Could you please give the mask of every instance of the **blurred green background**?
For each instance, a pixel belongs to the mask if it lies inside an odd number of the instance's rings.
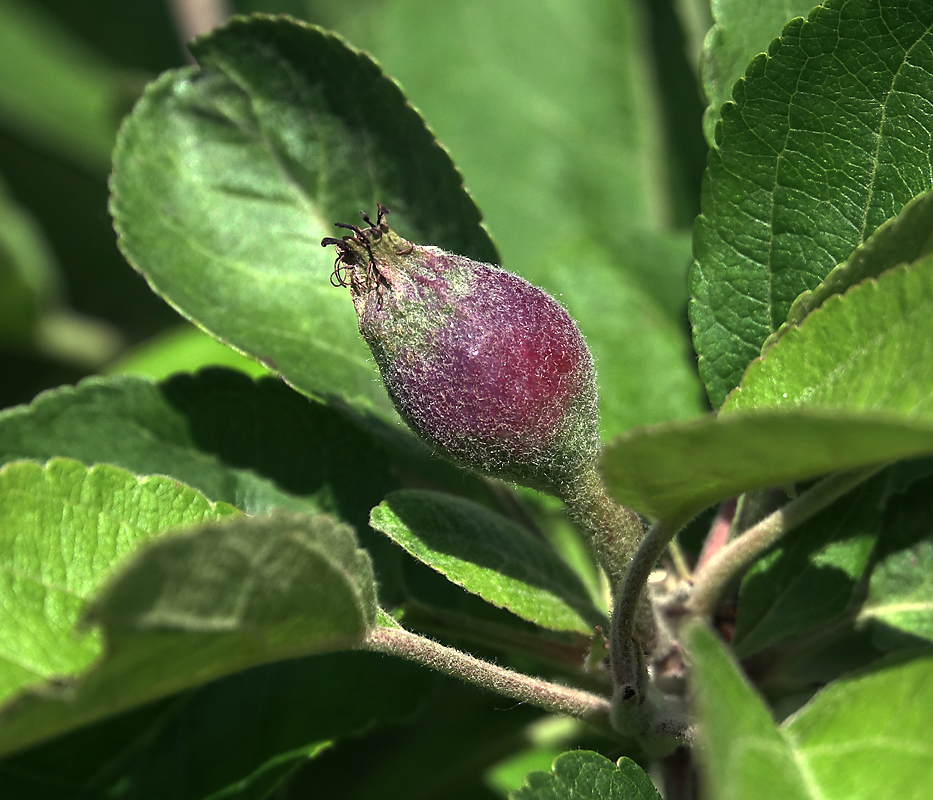
[[[685,368],[693,370],[685,312],[691,224],[698,211],[700,179],[706,158],[701,126],[703,107],[696,66],[710,11],[700,0],[565,1],[459,0],[441,3],[418,0],[81,0],[0,0],[0,407],[25,402],[40,391],[99,371],[140,371],[157,377],[209,363],[233,364],[256,374],[263,370],[187,327],[126,263],[117,248],[107,207],[110,154],[117,128],[148,80],[189,60],[183,42],[234,13],[288,13],[342,33],[353,44],[371,52],[403,88],[458,164],[501,251],[503,264],[558,294],[570,283],[611,270],[626,288],[626,302],[649,324],[680,332]],[[687,416],[699,410],[698,400],[681,399],[664,416]],[[599,293],[583,287],[580,302],[599,302]]]

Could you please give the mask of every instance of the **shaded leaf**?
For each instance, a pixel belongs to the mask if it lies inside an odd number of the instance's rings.
[[[500,760],[486,772],[485,779],[488,785],[503,796],[511,791],[518,790],[523,785],[525,776],[532,771],[548,773],[555,759],[572,747],[576,748],[585,747],[581,741],[581,736],[584,732],[579,721],[571,718],[551,716],[526,729],[527,744],[508,756]]]
[[[735,633],[732,640],[733,649],[740,658],[745,658],[781,638],[812,629],[839,617],[849,608],[857,594],[857,588],[882,527],[881,499],[887,479],[885,475],[857,488],[782,538],[777,550],[759,560],[749,569],[741,584]]]
[[[330,744],[361,732],[375,724],[406,719],[432,686],[421,669],[409,663],[362,652],[322,654],[265,665],[215,681],[207,686],[104,720],[0,761],[0,778],[7,796],[49,800],[87,795],[129,793],[140,800],[200,800],[215,793],[238,798],[266,795],[262,788],[277,785]]]
[[[456,584],[447,576],[409,554],[387,536],[381,535],[382,540],[398,554],[398,593],[396,617],[406,628],[449,642],[453,640],[510,658],[527,658],[539,666],[528,669],[556,668],[570,675],[578,675],[589,651],[588,645],[594,633],[589,627],[586,634],[571,630],[549,630],[485,599]],[[384,587],[380,583],[380,599],[385,596]]]
[[[687,60],[695,69],[700,63],[704,41],[714,21],[710,3],[703,0],[675,0],[674,5],[684,35]]]
[[[374,213],[377,200],[393,210],[393,224],[405,237],[492,262],[498,256],[451,161],[393,82],[366,56],[333,35],[289,19],[258,16],[234,21],[191,45],[202,68],[168,72],[150,86],[121,131],[114,157],[111,207],[122,251],[159,294],[209,333],[276,370],[301,391],[353,407],[380,430],[397,419],[360,336],[348,292],[330,285],[333,255],[320,247],[321,238],[335,234],[334,223],[357,221],[360,208]]]
[[[933,348],[933,257],[900,267],[851,288],[843,295],[833,296],[796,328],[791,329],[761,357],[750,364],[739,388],[730,395],[723,407],[723,413],[769,406],[801,406],[875,410],[929,418],[933,413]]]
[[[933,452],[933,422],[889,413],[797,408],[749,411],[636,430],[616,438],[602,449],[601,466],[608,490],[617,501],[657,518],[697,512],[714,502],[752,490],[791,483],[835,471],[911,458]]]
[[[255,665],[311,653],[344,649],[359,641],[374,623],[376,606],[372,565],[364,551],[358,549],[352,530],[323,515],[314,518],[279,514],[267,517],[245,517],[161,539],[141,551],[109,582],[90,607],[89,620],[103,628],[107,641],[106,657],[77,680],[22,696],[0,715],[0,751],[8,752],[117,712]]]
[[[236,511],[226,504],[214,505],[190,488],[166,477],[140,478],[106,464],[90,469],[70,459],[53,459],[45,467],[29,462],[13,462],[0,468],[0,603],[6,610],[0,623],[0,701],[6,701],[23,687],[84,670],[102,651],[101,637],[94,631],[75,632],[85,601],[98,590],[120,564],[152,538],[169,529],[201,524]]]
[[[561,754],[554,762],[550,773],[533,772],[526,776],[524,786],[508,795],[511,800],[660,800],[660,796],[647,774],[636,763],[624,757],[614,763],[596,752],[580,750]]]
[[[544,712],[529,705],[519,704],[503,708],[501,697],[425,668],[420,668],[421,680],[433,688],[404,724],[374,730],[363,736],[348,740],[309,763],[290,784],[287,796],[296,800],[323,795],[339,796],[341,800],[372,800],[376,798],[441,798],[453,800],[501,800],[502,796],[492,793],[485,784],[485,771],[504,753],[510,753],[527,741],[528,726],[547,717]]]
[[[371,566],[365,553],[357,548],[352,531],[324,516],[309,518],[286,516],[244,519],[155,542],[128,565],[92,604],[87,618],[114,631],[172,630],[199,633],[247,631],[255,627],[267,645],[287,645],[308,636],[326,641],[331,637],[339,638],[373,626],[376,608]],[[340,612],[339,617],[324,613],[331,608]],[[310,583],[309,576],[317,575],[317,586]]]
[[[133,84],[114,67],[34,3],[6,0],[0,6],[0,73],[5,77],[0,83],[0,115],[6,125],[95,171],[104,174],[108,165],[122,106],[131,95]]]
[[[536,537],[523,528],[467,500],[440,493],[410,490],[391,493],[382,504],[373,510],[370,524],[394,540],[413,556],[448,577],[451,581],[491,603],[545,628],[590,633],[594,625],[605,625],[604,617],[593,605],[581,580],[544,540]]]
[[[782,724],[782,730],[794,749],[799,768],[813,785],[812,796],[828,800],[847,800],[858,796],[882,800],[924,800],[933,774],[933,738],[928,711],[933,703],[933,655],[927,652],[914,658],[889,661],[867,671],[835,681],[819,693],[802,709]]]
[[[228,502],[253,515],[281,507],[299,511],[330,511],[362,530],[367,524],[369,511],[395,483],[388,476],[389,467],[381,448],[369,436],[333,410],[307,400],[273,379],[254,381],[235,371],[212,369],[193,375],[177,375],[160,384],[134,375],[87,379],[75,387],[63,387],[37,397],[31,404],[0,412],[0,462],[15,459],[45,460],[56,455],[70,456],[87,464],[110,462],[138,474],[168,474],[201,491],[210,499]]]
[[[717,147],[711,151],[703,188],[702,214],[694,229],[695,264],[691,276],[691,315],[700,371],[714,406],[719,406],[770,335],[786,320],[791,304],[802,291],[814,288],[882,223],[896,215],[911,198],[933,187],[928,164],[929,139],[933,134],[933,5],[868,4],[854,0],[829,0],[807,18],[792,21],[766,56],[758,56],[734,91],[735,101],[724,106]]]
[[[886,499],[893,495],[899,494],[908,490],[920,481],[933,475],[933,458],[927,457],[906,461],[893,465],[889,473],[889,484]]]
[[[111,62],[136,71],[141,70],[154,74],[165,68],[178,65],[185,57],[185,43],[179,39],[183,28],[171,7],[154,0],[142,0],[129,6],[117,0],[85,0],[79,8],[65,0],[41,0],[41,4],[50,10],[53,15],[79,39],[94,49],[96,53]]]
[[[45,460],[56,455],[67,455],[88,464],[108,461],[140,474],[168,474],[201,491],[208,499],[226,501],[253,515],[279,508],[305,513],[326,512],[353,526],[374,559],[386,607],[398,603],[396,559],[402,554],[384,537],[368,528],[369,512],[391,490],[400,487],[400,477],[434,488],[450,486],[457,492],[488,501],[488,494],[477,480],[450,465],[404,447],[388,449],[370,433],[330,407],[311,401],[271,377],[255,381],[236,371],[209,368],[195,375],[178,374],[160,383],[136,376],[85,379],[76,387],[63,387],[43,394],[27,406],[0,411],[0,462],[11,459]]]
[[[6,193],[6,186],[0,181],[0,345],[7,351],[42,355],[54,360],[94,370],[113,358],[123,345],[121,333],[106,323],[71,311],[64,304],[59,266],[45,235],[33,215]]]
[[[933,505],[931,501],[932,478],[925,476],[889,498],[885,510],[885,531],[874,556],[875,564],[870,577],[867,597],[857,620],[858,625],[869,629],[874,645],[887,652],[915,646],[933,640],[933,584],[930,577],[933,563]]]
[[[927,539],[909,549],[890,554],[872,572],[868,598],[859,615],[860,622],[880,622],[887,628],[912,637],[917,637],[933,643],[933,541]],[[876,629],[874,640],[883,648],[891,637],[889,632]]]

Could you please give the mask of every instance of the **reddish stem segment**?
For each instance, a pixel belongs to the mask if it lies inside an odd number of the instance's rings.
[[[727,544],[731,532],[732,526],[738,503],[737,497],[723,502],[719,508],[710,529],[697,562],[696,570],[700,568]]]

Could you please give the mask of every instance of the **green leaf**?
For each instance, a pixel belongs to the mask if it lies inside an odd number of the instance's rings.
[[[196,633],[219,633],[261,630],[265,646],[303,646],[308,639],[326,641],[363,632],[374,624],[376,604],[370,563],[365,553],[357,548],[352,531],[324,516],[303,518],[285,516],[244,519],[159,541],[140,553],[94,601],[88,619],[113,631],[182,631]],[[314,586],[308,580],[312,574],[317,576]]]
[[[213,335],[272,368],[305,393],[353,407],[375,425],[397,419],[385,392],[378,381],[359,333],[348,291],[330,285],[333,255],[320,246],[321,238],[335,234],[334,222],[354,222],[360,209],[374,213],[377,200],[393,210],[393,224],[405,237],[492,262],[498,257],[456,169],[397,87],[368,57],[333,35],[289,19],[257,16],[233,21],[190,47],[202,68],[168,72],[150,86],[121,131],[114,157],[111,207],[123,254],[176,309]]]
[[[708,34],[703,46],[702,73],[704,88],[709,104],[704,120],[704,129],[709,146],[715,145],[715,129],[720,117],[720,107],[732,98],[733,85],[744,75],[747,66],[757,54],[767,52],[773,39],[777,37],[787,22],[796,16],[806,16],[815,4],[814,0],[763,0],[755,5],[755,14],[749,13],[748,4],[742,0],[717,0],[710,4],[715,24]]]
[[[929,651],[910,660],[889,661],[862,673],[835,681],[816,695],[814,699],[781,726],[795,752],[800,771],[812,784],[812,797],[824,800],[848,800],[855,797],[865,797],[874,800],[923,800],[928,796],[930,782],[933,778],[933,731],[929,723],[929,710],[933,704],[933,655]]]
[[[25,686],[83,670],[101,653],[101,638],[96,632],[75,632],[84,602],[112,575],[114,568],[151,538],[174,527],[198,525],[236,511],[225,504],[214,505],[190,488],[165,477],[140,478],[106,464],[89,469],[69,459],[54,459],[45,467],[29,462],[10,463],[0,469],[0,602],[6,610],[0,625],[0,701],[6,701]]]
[[[582,750],[562,754],[553,762],[551,773],[533,772],[526,776],[524,786],[508,795],[511,800],[660,800],[660,796],[647,774],[634,762],[624,756],[614,763],[598,753]]]
[[[764,349],[768,348],[793,326],[799,326],[805,317],[831,297],[868,278],[877,278],[885,271],[901,264],[916,261],[933,252],[933,193],[925,193],[911,200],[897,217],[881,225],[864,244],[857,248],[847,262],[834,268],[815,289],[805,291],[798,296],[792,305],[787,320],[765,343]]]
[[[930,418],[933,413],[933,396],[928,389],[933,385],[933,360],[929,356],[928,343],[933,336],[933,257],[916,263],[899,267],[832,297],[810,315],[798,328],[791,329],[761,357],[750,364],[739,388],[728,397],[722,413],[771,406],[798,406],[874,410]]]
[[[714,21],[713,13],[708,0],[675,0],[674,5],[676,15],[683,32],[685,56],[687,60],[694,70],[700,65],[704,42],[709,33]]]
[[[58,276],[54,258],[36,222],[7,193],[0,183],[0,341],[6,345],[25,345],[32,341],[42,312],[55,297]]]
[[[184,325],[170,330],[150,340],[124,356],[116,363],[108,366],[106,374],[127,374],[144,375],[157,380],[163,380],[178,372],[195,372],[207,366],[225,366],[245,373],[255,378],[268,374],[268,370],[260,364],[243,356],[192,326]]]
[[[553,630],[591,633],[594,625],[605,625],[604,617],[593,605],[581,580],[546,542],[506,519],[464,499],[434,492],[407,490],[392,493],[372,511],[371,525],[384,533],[413,556],[444,575],[457,585],[499,607],[507,609],[521,618]]]
[[[888,496],[884,499],[888,500],[890,496],[908,491],[916,484],[923,479],[933,475],[933,458],[927,457],[903,462],[893,465],[889,473],[889,485],[887,490]]]
[[[376,602],[372,566],[365,552],[358,549],[352,530],[325,516],[305,517],[280,513],[266,517],[245,517],[160,539],[138,553],[97,596],[89,610],[87,619],[103,628],[107,641],[106,656],[74,686],[66,684],[59,692],[49,686],[8,706],[0,720],[0,751],[10,751],[114,713],[258,664],[307,654],[347,648],[360,640],[375,622]]]
[[[691,275],[691,317],[700,371],[713,404],[719,406],[770,335],[786,320],[791,304],[802,291],[814,288],[882,223],[896,215],[911,198],[933,187],[928,164],[928,141],[933,132],[933,104],[929,103],[933,56],[933,6],[921,2],[908,5],[866,4],[857,0],[829,0],[805,20],[792,21],[767,56],[758,56],[734,91],[735,102],[724,106],[721,126],[704,181],[702,209],[694,230],[696,262]]]
[[[859,582],[867,567],[871,553],[882,527],[881,499],[888,476],[884,475],[861,486],[783,537],[777,550],[759,560],[749,569],[741,584],[735,633],[732,640],[733,649],[740,658],[745,658],[779,639],[818,627],[839,617],[849,608],[857,594]]]
[[[793,748],[777,728],[763,701],[745,680],[719,640],[705,626],[693,625],[688,632],[688,648],[691,655],[691,696],[698,723],[700,773],[708,796],[712,798],[759,797],[764,786],[768,795],[783,800],[815,800],[816,795],[810,793],[807,780],[796,764]]]
[[[742,412],[635,430],[616,438],[602,449],[601,467],[609,492],[617,501],[653,517],[692,515],[715,502],[751,490],[786,484],[832,472],[915,457],[933,452],[933,421],[888,413],[799,408]]]
[[[64,387],[42,394],[29,405],[0,412],[0,463],[14,459],[44,460],[61,454],[89,464],[110,462],[139,474],[167,474],[197,489],[210,499],[227,502],[252,515],[279,508],[304,513],[325,512],[353,526],[373,557],[388,608],[396,603],[398,549],[368,526],[370,510],[400,484],[396,474],[405,474],[432,488],[452,487],[454,491],[486,499],[478,482],[451,466],[405,448],[387,448],[374,436],[333,409],[307,399],[271,377],[253,381],[240,372],[212,368],[193,375],[178,374],[161,383],[134,376],[87,379],[74,388]]]
[[[345,740],[324,758],[311,761],[290,786],[289,798],[317,797],[332,786],[341,800],[403,799],[418,796],[448,800],[502,800],[488,789],[485,771],[505,753],[510,753],[527,741],[529,726],[547,718],[543,712],[528,705],[513,705],[504,711],[500,696],[422,668],[420,679],[432,689],[413,711],[406,724],[375,730],[366,736]]]
[[[120,115],[120,108],[132,94],[133,82],[86,45],[36,4],[14,0],[5,0],[0,6],[0,73],[5,77],[0,83],[0,120],[22,134],[101,174],[105,174]]]
[[[243,798],[267,795],[269,785],[277,785],[333,743],[362,733],[375,725],[406,720],[432,687],[422,669],[401,660],[363,652],[343,652],[287,660],[241,672],[179,695],[106,719],[0,761],[0,781],[7,797],[54,800],[64,797],[131,795],[139,800],[200,800],[212,796]]]
[[[669,165],[660,123],[660,99],[654,89],[652,60],[642,7],[631,1],[591,5],[559,0],[543,5],[534,1],[450,0],[443,4],[396,2],[375,24],[358,13],[345,22],[346,34],[377,56],[391,74],[399,79],[454,156],[480,202],[501,247],[505,266],[534,282],[544,282],[548,253],[582,238],[609,244],[610,261],[628,266],[640,259],[627,237],[634,232],[659,234],[669,221],[671,200],[666,194],[665,171]],[[646,282],[663,281],[657,272],[674,264],[654,264],[654,275],[645,263]],[[482,120],[495,135],[493,142],[477,134],[474,120]],[[662,304],[669,300],[660,290],[655,299]]]
[[[53,360],[92,370],[112,359],[123,345],[121,335],[107,323],[72,311],[65,306],[61,290],[60,270],[51,246],[35,218],[6,192],[5,185],[0,180],[0,345],[5,351],[30,356],[40,355]]]
[[[689,634],[693,662],[692,693],[700,727],[702,773],[711,797],[757,797],[766,785],[769,796],[805,800],[847,800],[856,796],[882,800],[925,798],[933,771],[933,734],[928,723],[928,709],[933,701],[933,655],[926,653],[909,660],[883,662],[861,673],[832,682],[778,729],[761,700],[742,677],[717,638],[708,630],[697,625]]]
[[[139,474],[167,474],[197,489],[210,499],[227,502],[255,515],[277,507],[299,511],[328,511],[361,529],[367,526],[369,511],[395,483],[388,475],[389,466],[382,449],[366,434],[330,408],[311,402],[271,378],[255,382],[238,372],[214,369],[194,375],[177,375],[159,384],[138,376],[87,379],[74,388],[65,387],[42,394],[29,405],[0,412],[0,462],[16,459],[44,460],[61,454],[89,464],[107,461]]]
[[[527,743],[508,756],[499,760],[486,771],[485,780],[487,785],[504,797],[510,792],[520,789],[527,774],[533,771],[548,773],[556,758],[572,747],[580,747],[582,729],[580,721],[572,718],[551,716],[526,729]]]

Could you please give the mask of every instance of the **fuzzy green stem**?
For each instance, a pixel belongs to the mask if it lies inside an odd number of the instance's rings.
[[[599,475],[594,469],[582,475],[569,492],[561,498],[565,503],[569,515],[574,522],[588,537],[597,559],[607,576],[614,593],[623,580],[630,562],[644,535],[644,527],[637,513],[615,502],[607,493]]]
[[[648,577],[664,551],[692,514],[681,514],[667,519],[658,520],[650,529],[635,553],[627,573],[614,597],[610,638],[610,662],[615,689],[611,704],[611,723],[617,732],[638,738],[647,751],[658,757],[668,755],[678,747],[689,743],[692,737],[688,710],[683,698],[664,694],[649,682],[646,657],[657,645],[657,625],[645,593]]]
[[[832,474],[749,529],[720,550],[697,572],[691,596],[685,610],[694,615],[705,617],[711,614],[724,588],[737,576],[789,531],[828,506],[843,495],[878,472],[884,465],[876,465]]]
[[[651,527],[637,551],[614,599],[610,640],[610,657],[617,698],[640,704],[646,693],[646,673],[644,653],[651,648],[651,642],[643,639],[649,638],[653,620],[645,618],[647,612],[643,603],[643,595],[649,575],[667,546],[683,525],[686,520],[680,516],[669,520],[659,520]],[[636,623],[645,628],[636,639]]]
[[[596,726],[608,730],[609,702],[605,697],[536,678],[501,667],[400,628],[375,627],[364,641],[363,646],[371,650],[397,656],[423,665],[490,691],[543,708],[551,712],[579,717]]]

